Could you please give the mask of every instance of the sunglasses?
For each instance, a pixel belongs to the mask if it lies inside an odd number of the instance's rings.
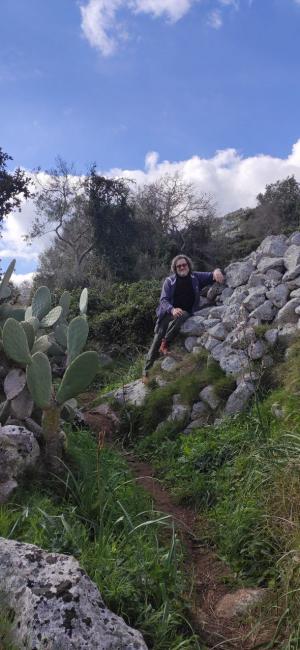
[[[186,263],[182,263],[184,264],[180,264],[176,265],[176,269],[184,268],[188,266],[188,264]]]

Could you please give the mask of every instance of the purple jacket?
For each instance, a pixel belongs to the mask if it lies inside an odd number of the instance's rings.
[[[173,303],[176,283],[177,276],[174,274],[165,279],[161,293],[159,305],[156,312],[159,321],[163,318],[165,314],[170,313],[173,307]],[[192,272],[191,275],[195,297],[192,312],[193,313],[199,309],[200,293],[202,288],[213,283],[213,272]]]

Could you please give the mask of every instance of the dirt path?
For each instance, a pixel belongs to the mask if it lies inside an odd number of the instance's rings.
[[[234,579],[228,567],[217,557],[216,553],[199,539],[200,520],[199,515],[191,509],[176,504],[171,496],[154,474],[153,469],[149,464],[140,461],[132,454],[121,450],[138,484],[142,486],[152,497],[155,510],[171,515],[178,533],[186,550],[186,568],[187,574],[190,578],[190,593],[186,596],[192,611],[192,623],[195,630],[205,645],[212,649],[229,650],[252,650],[256,648],[260,648],[272,638],[273,624],[267,629],[262,630],[260,625],[252,626],[249,622],[249,617],[240,618],[236,616],[227,618],[222,617],[216,612],[216,608],[226,594],[237,590],[229,587],[230,582],[234,583]],[[87,411],[85,415],[86,421],[95,432],[103,431],[103,417]],[[107,431],[108,445],[111,431]]]

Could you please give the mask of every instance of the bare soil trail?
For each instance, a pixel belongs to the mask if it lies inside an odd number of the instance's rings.
[[[259,622],[259,616],[254,625],[248,614],[242,617],[236,616],[222,616],[217,610],[226,595],[234,593],[242,597],[236,587],[230,587],[234,582],[234,578],[228,567],[217,555],[215,551],[207,546],[198,536],[201,529],[201,516],[190,508],[178,505],[156,477],[151,466],[147,463],[139,461],[134,455],[116,447],[121,451],[138,483],[151,495],[155,510],[171,516],[178,534],[186,551],[185,565],[187,574],[190,578],[190,591],[186,597],[192,616],[192,626],[205,646],[211,649],[230,650],[250,650],[266,647],[274,633],[274,622],[270,621],[269,625],[263,629]],[[86,403],[84,416],[86,421],[94,432],[99,435],[103,432],[103,418],[89,411]],[[107,431],[106,444],[111,444],[111,431]]]

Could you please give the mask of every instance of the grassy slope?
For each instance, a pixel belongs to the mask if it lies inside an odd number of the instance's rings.
[[[223,422],[218,427],[206,426],[188,436],[180,434],[183,427],[178,424],[168,423],[158,431],[154,429],[166,414],[165,404],[170,405],[170,395],[182,385],[188,402],[189,387],[197,382],[197,369],[187,376],[175,379],[173,386],[154,390],[148,399],[143,411],[135,415],[145,435],[138,437],[135,443],[136,453],[153,464],[158,474],[180,501],[194,505],[201,513],[201,536],[216,544],[218,551],[229,563],[242,583],[273,588],[276,595],[271,609],[264,614],[276,623],[280,621],[273,646],[294,650],[300,648],[300,635],[298,621],[300,598],[300,416],[299,400],[300,380],[300,341],[291,350],[288,361],[276,369],[278,388],[265,394],[259,406],[253,406],[252,411]],[[284,412],[281,418],[272,416],[274,402]],[[201,389],[206,370],[198,371],[198,384]],[[215,370],[215,377],[207,375],[211,383],[220,381]]]
[[[63,482],[54,481],[42,487],[33,480],[20,488],[11,504],[0,507],[0,535],[35,544],[52,552],[70,553],[75,556],[91,578],[98,586],[107,605],[123,617],[131,625],[141,630],[149,647],[159,650],[176,650],[180,648],[195,650],[200,647],[186,620],[188,613],[185,601],[185,579],[181,571],[182,549],[168,519],[153,510],[150,498],[134,483],[125,463],[118,453],[108,449],[99,449],[87,431],[69,433],[69,469],[67,479]],[[7,641],[7,620],[4,615],[0,621],[0,646],[2,641],[6,650],[10,647]]]

